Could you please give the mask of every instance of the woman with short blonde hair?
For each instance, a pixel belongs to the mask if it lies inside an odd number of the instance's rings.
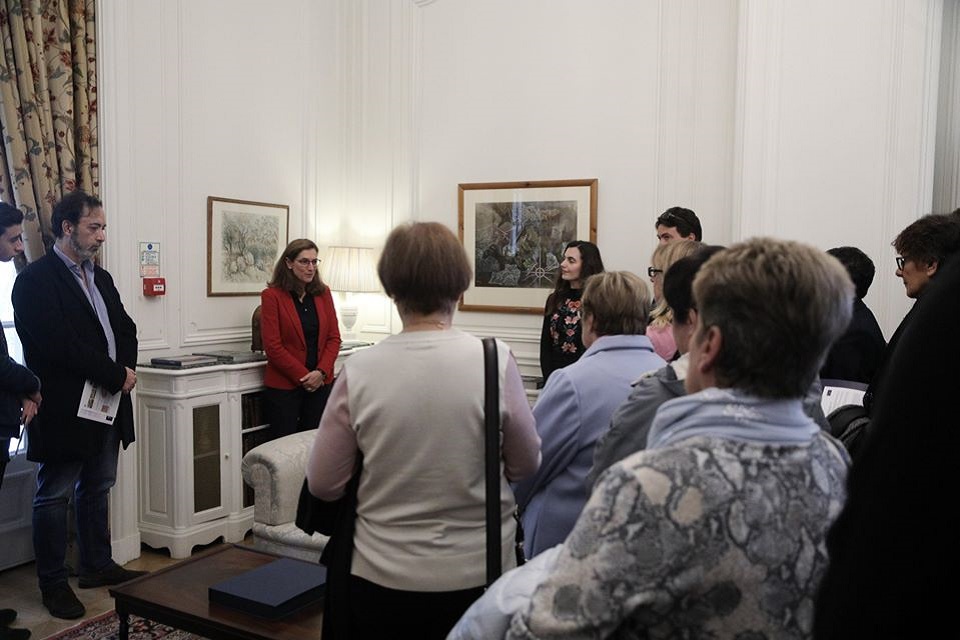
[[[649,289],[640,277],[628,271],[615,271],[597,274],[588,278],[581,299],[581,313],[584,317],[591,316],[593,330],[596,335],[644,335],[651,306]]]
[[[647,333],[658,355],[669,361],[677,358],[677,346],[672,334],[673,314],[662,293],[663,279],[665,273],[675,262],[698,251],[702,246],[701,242],[693,240],[678,240],[664,244],[659,244],[652,254],[651,265],[648,269],[648,276],[653,284],[654,294],[654,307],[650,315]]]
[[[585,479],[593,461],[594,444],[607,429],[614,411],[628,397],[632,382],[645,373],[663,367],[665,361],[655,354],[651,342],[644,334],[650,303],[649,287],[635,274],[624,271],[598,273],[586,279],[582,294],[582,314],[584,354],[578,361],[554,372],[547,381],[534,408],[537,429],[542,441],[542,465],[535,475],[516,484],[514,490],[521,510],[527,556],[532,557],[563,541],[569,533],[589,495]]]

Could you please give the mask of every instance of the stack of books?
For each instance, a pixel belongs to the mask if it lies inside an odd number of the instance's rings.
[[[234,364],[263,361],[266,361],[266,356],[263,352],[249,351],[239,351],[221,350],[219,351],[214,351],[194,353],[193,355],[215,357],[220,364]]]
[[[184,369],[216,365],[220,363],[216,357],[192,354],[181,355],[151,358],[150,366],[158,368],[177,369]]]
[[[372,346],[373,344],[372,342],[359,340],[342,340],[339,351],[346,351],[355,349],[360,348]]]

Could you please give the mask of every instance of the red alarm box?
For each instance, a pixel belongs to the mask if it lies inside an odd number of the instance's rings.
[[[142,279],[143,285],[143,296],[160,296],[165,295],[166,290],[165,287],[165,278],[159,277],[146,277]]]

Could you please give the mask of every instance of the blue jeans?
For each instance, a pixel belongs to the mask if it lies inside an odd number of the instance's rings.
[[[68,571],[65,565],[68,502],[71,496],[75,496],[76,529],[80,555],[80,574],[102,571],[113,564],[108,507],[109,491],[116,481],[120,436],[116,427],[110,427],[101,452],[96,456],[78,461],[40,463],[38,467],[37,490],[33,502],[33,537],[39,586],[43,589],[67,580]]]

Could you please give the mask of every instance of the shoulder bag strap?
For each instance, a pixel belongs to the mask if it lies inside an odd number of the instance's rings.
[[[485,463],[486,507],[486,535],[487,547],[486,578],[488,587],[498,578],[501,572],[501,544],[500,481],[500,455],[499,384],[497,346],[494,338],[483,338],[485,374]]]

